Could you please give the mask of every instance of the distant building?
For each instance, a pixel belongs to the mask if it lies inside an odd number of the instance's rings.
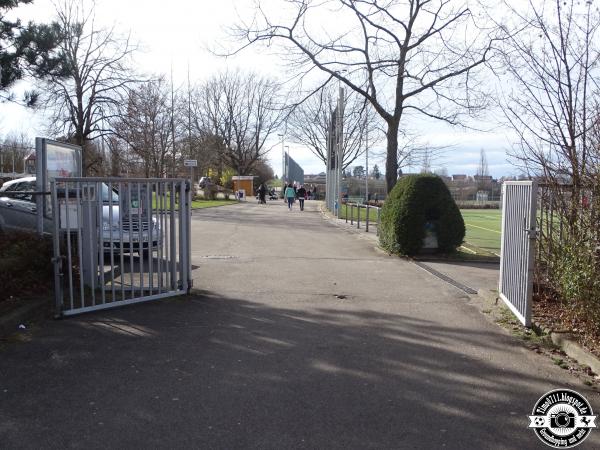
[[[307,183],[317,183],[321,184],[326,182],[326,176],[325,172],[322,172],[318,174],[310,174],[304,175],[304,182]]]

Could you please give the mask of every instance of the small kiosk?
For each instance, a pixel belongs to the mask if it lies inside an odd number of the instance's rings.
[[[245,200],[247,195],[254,196],[254,189],[253,184],[254,176],[232,176],[233,185],[233,189],[236,194],[237,198],[241,200]]]

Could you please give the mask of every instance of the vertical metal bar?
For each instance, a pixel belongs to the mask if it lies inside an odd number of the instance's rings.
[[[44,162],[46,158],[46,148],[45,139],[41,138],[36,138],[35,142],[36,144],[36,151],[37,163],[35,168],[36,170],[36,189],[38,192],[42,192],[46,190],[44,183],[46,180]],[[36,231],[41,237],[43,234],[44,223],[43,221],[44,215],[47,213],[46,208],[46,200],[45,195],[35,195],[36,205]]]
[[[92,292],[92,306],[96,306],[96,295],[97,273],[97,268],[94,262],[94,257],[92,249],[96,246],[90,244],[90,252],[89,256],[90,260],[90,277]],[[95,192],[96,187],[95,183],[90,182],[86,183],[87,191],[87,197],[83,200],[88,202],[87,208],[88,214],[89,224],[92,224],[92,215],[93,203],[98,195],[102,195]],[[98,243],[98,235],[97,237],[98,230],[93,228],[92,226],[88,226],[88,238],[90,243],[94,242]],[[85,306],[82,302],[82,307]]]
[[[80,271],[79,280],[80,278],[80,303],[81,307],[85,306],[85,297],[84,278],[82,270],[83,263],[83,258],[82,247],[83,241],[82,237],[83,217],[81,191],[82,187],[81,183],[82,182],[78,181],[74,183],[76,187],[77,209],[78,224],[77,235],[77,239],[78,255]]]
[[[67,252],[67,265],[69,285],[69,289],[70,309],[73,309],[74,300],[73,297],[73,281],[72,270],[73,266],[72,261],[71,236],[69,206],[69,184],[67,181],[65,184],[65,196],[66,230]],[[57,209],[53,209],[53,214],[60,217],[60,206],[56,205]]]
[[[366,230],[364,231],[368,232],[369,230],[369,204],[367,199],[366,212],[366,222],[365,224]]]
[[[163,189],[164,185],[163,182],[157,181],[156,208],[157,206],[156,212],[158,228],[157,245],[158,272],[159,276],[158,281],[158,290],[159,294],[162,293],[163,285],[163,244],[164,229],[163,222]]]
[[[186,210],[185,215],[186,219],[187,239],[187,294],[191,293],[191,289],[193,285],[192,274],[191,249],[191,214],[192,210],[191,207],[192,199],[193,183],[193,179],[190,186],[190,189],[187,190],[186,201]]]
[[[344,205],[345,213],[345,222],[348,223],[348,206],[347,201]],[[340,207],[342,206],[341,204]]]
[[[170,287],[172,291],[177,290],[176,281],[177,256],[176,253],[177,251],[175,239],[175,233],[176,231],[175,222],[176,224],[175,211],[176,187],[175,182],[171,182],[170,185],[171,189],[170,196],[170,231],[169,235],[170,243],[170,261],[171,285]]]
[[[114,251],[113,228],[113,200],[112,196],[113,192],[113,187],[112,182],[108,181],[108,186],[109,208],[109,230],[110,250],[111,282],[111,301],[115,301],[116,294],[115,291],[115,272]]]
[[[119,230],[119,237],[120,259],[119,263],[120,265],[119,270],[120,274],[121,296],[121,301],[125,300],[125,289],[124,276],[125,278],[124,268],[125,264],[124,259],[124,250],[123,227],[124,222],[123,217],[124,210],[125,212],[122,192],[123,194],[123,183],[119,181],[118,187],[119,197],[118,195],[119,211],[119,216],[118,220]]]
[[[359,203],[357,203],[357,229],[360,229],[360,223],[361,207]]]
[[[353,217],[354,209],[354,204],[352,204],[350,205],[351,211],[351,225],[355,224],[354,223]]]
[[[171,226],[170,219],[170,213],[167,211],[170,211],[170,183],[165,181],[164,188],[164,225],[165,223],[164,231],[165,239],[164,237],[165,244],[164,255],[165,261],[165,265],[166,285],[168,290],[171,290],[171,285],[170,256],[170,230]]]
[[[138,212],[137,216],[138,222],[138,232],[137,236],[138,252],[139,264],[140,286],[140,296],[143,297],[144,295],[144,278],[143,274],[144,266],[144,255],[143,250],[140,250],[140,245],[142,245],[142,239],[141,239],[143,231],[142,214],[142,210],[141,183],[136,181],[137,191],[137,200]]]
[[[527,269],[526,274],[527,278],[526,289],[526,304],[524,312],[525,322],[525,326],[529,327],[531,326],[532,304],[533,282],[535,259],[534,260],[535,248],[535,233],[531,233],[528,237],[529,251],[527,255],[528,260],[527,263]],[[530,220],[529,220],[531,227],[535,227],[536,219],[537,195],[537,183],[533,181],[530,188]]]
[[[97,195],[96,197],[97,213],[99,224],[98,231],[99,238],[98,255],[99,283],[100,283],[102,304],[106,304],[106,296],[104,272],[104,243],[103,234],[104,222],[103,207],[102,182],[96,181],[96,191]]]
[[[148,264],[149,290],[149,294],[152,295],[154,286],[153,257],[153,246],[152,248],[153,240],[153,224],[152,217],[153,219],[152,195],[151,184],[148,182],[146,182],[146,196],[148,216],[148,230],[147,234],[148,238],[147,246]]]
[[[188,264],[187,257],[188,259],[187,237],[187,229],[188,221],[186,215],[186,205],[187,201],[186,188],[186,181],[181,181],[179,187],[180,191],[179,214],[179,248],[180,268],[181,290],[187,292],[188,288]]]
[[[133,188],[134,184],[132,182],[128,182],[128,190],[127,188],[128,195],[127,202],[128,200],[128,205],[127,209],[128,213],[128,221],[129,227],[128,231],[129,249],[129,268],[130,280],[131,298],[135,298],[135,287],[133,274],[134,274],[133,242],[133,219],[131,209],[132,203],[131,192]]]
[[[501,226],[501,238],[500,261],[499,284],[499,293],[504,295],[504,277],[505,273],[504,269],[506,258],[507,249],[506,246],[506,242],[505,242],[507,234],[506,235],[507,228],[506,224],[508,216],[507,209],[507,197],[509,194],[509,190],[506,182],[502,184],[502,203]]]
[[[54,229],[53,242],[53,267],[54,273],[55,295],[55,317],[59,317],[62,313],[62,306],[63,298],[61,274],[60,265],[61,267],[61,260],[59,240],[59,215],[56,213],[58,205],[55,182],[52,180],[51,185],[52,201]]]

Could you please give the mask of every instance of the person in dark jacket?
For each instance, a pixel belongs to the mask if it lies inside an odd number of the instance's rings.
[[[304,209],[304,203],[306,196],[306,190],[302,184],[298,190],[297,188],[296,194],[299,201],[300,210],[303,211]]]
[[[266,191],[267,191],[265,186],[262,182],[258,190],[259,198],[259,200],[261,204],[266,204],[266,200],[265,195],[266,197]]]

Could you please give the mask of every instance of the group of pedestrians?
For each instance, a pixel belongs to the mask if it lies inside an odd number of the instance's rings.
[[[304,202],[307,197],[307,192],[303,185],[298,188],[291,184],[288,184],[284,192],[284,197],[288,204],[288,210],[291,210],[294,202],[297,198],[299,202],[300,210],[303,211],[304,209]]]

